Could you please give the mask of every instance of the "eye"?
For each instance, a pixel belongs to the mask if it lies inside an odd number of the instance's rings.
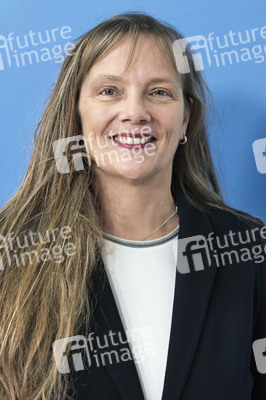
[[[167,91],[160,89],[157,90],[153,92],[152,91],[152,95],[163,96],[163,97],[167,96],[171,96],[170,95]]]
[[[104,91],[100,93],[103,94],[107,96],[111,96],[115,94],[115,90],[111,88],[107,88],[103,90]]]

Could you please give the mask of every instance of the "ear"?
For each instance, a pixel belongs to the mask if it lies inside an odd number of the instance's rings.
[[[184,106],[183,123],[182,125],[184,129],[184,132],[183,133],[185,134],[189,121],[191,112],[192,105],[193,103],[193,99],[190,97],[189,96],[190,106],[188,107]]]

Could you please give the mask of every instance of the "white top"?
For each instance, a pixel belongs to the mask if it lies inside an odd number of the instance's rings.
[[[161,400],[164,383],[172,317],[177,259],[178,233],[179,226],[170,233],[158,239],[147,241],[131,241],[123,239],[104,233],[105,243],[101,253],[110,284],[131,349],[143,391],[146,400]]]

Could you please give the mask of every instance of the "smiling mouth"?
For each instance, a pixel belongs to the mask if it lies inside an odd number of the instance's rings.
[[[116,134],[109,138],[119,145],[125,145],[130,146],[130,148],[135,146],[137,145],[142,147],[146,144],[152,142],[156,140],[153,135],[145,134],[136,134],[123,133],[119,134]]]

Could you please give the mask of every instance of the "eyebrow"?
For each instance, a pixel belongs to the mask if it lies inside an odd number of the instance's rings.
[[[90,85],[91,87],[95,87],[100,84],[107,82],[107,81],[112,82],[125,82],[125,81],[122,77],[114,75],[101,75],[92,80],[92,81]],[[177,85],[179,81],[169,77],[154,77],[150,79],[146,82],[146,84],[147,86],[151,84],[160,83],[169,83],[175,85]]]

